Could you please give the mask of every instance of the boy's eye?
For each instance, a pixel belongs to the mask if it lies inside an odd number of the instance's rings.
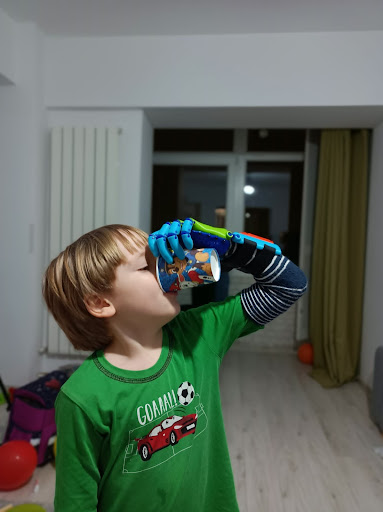
[[[149,266],[145,266],[145,267],[138,269],[139,271],[148,270],[149,268]]]

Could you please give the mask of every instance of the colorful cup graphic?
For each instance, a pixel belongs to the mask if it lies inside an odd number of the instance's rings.
[[[157,280],[161,288],[165,292],[174,292],[188,288],[197,286],[210,284],[216,282],[220,279],[221,272],[221,268],[219,256],[215,249],[207,248],[201,248],[199,249],[185,250],[185,259],[181,260],[175,256],[172,264],[167,263],[160,255],[157,259],[156,266]]]

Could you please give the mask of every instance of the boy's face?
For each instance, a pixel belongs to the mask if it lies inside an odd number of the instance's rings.
[[[117,321],[120,325],[125,319],[128,326],[133,323],[137,325],[142,321],[147,328],[151,325],[156,328],[164,326],[180,312],[180,306],[178,302],[176,292],[164,293],[159,286],[156,277],[156,261],[147,244],[144,248],[138,247],[134,254],[129,253],[119,240],[117,242],[125,258],[125,262],[121,263],[116,269],[112,292],[110,294],[110,298],[116,311],[115,315],[110,320],[111,324]]]

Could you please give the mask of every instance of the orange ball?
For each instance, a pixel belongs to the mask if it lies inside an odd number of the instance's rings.
[[[313,363],[313,348],[311,343],[304,343],[299,347],[298,352],[298,358],[302,363],[312,365]]]

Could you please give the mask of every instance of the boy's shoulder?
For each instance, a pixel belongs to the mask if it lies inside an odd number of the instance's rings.
[[[78,368],[74,372],[64,384],[61,388],[61,391],[65,393],[68,397],[75,401],[79,396],[84,397],[94,393],[97,389],[97,383],[99,379],[99,372],[96,367],[94,360],[96,356],[96,351],[88,356]]]
[[[180,312],[168,325],[172,327],[181,324],[187,324],[192,320],[202,321],[205,319],[210,320],[210,317],[221,317],[221,321],[223,321],[233,312],[243,314],[242,309],[240,295],[236,295],[229,296],[222,301],[210,302],[200,306],[190,308]]]
[[[103,416],[106,410],[113,408],[115,404],[112,399],[113,393],[108,385],[108,381],[112,382],[112,379],[107,378],[97,367],[97,358],[100,352],[95,352],[88,356],[69,378],[62,387],[57,397],[55,405],[56,413],[61,410],[65,414],[60,416],[65,419],[67,415],[75,414],[71,418],[79,418],[78,413],[82,417],[87,417],[91,422],[96,430],[101,431],[103,423]]]
[[[213,302],[194,308],[183,311],[168,324],[175,336],[182,340],[182,349],[187,350],[195,355],[200,351],[206,356],[206,350],[222,359],[222,358],[236,339],[254,332],[264,327],[257,324],[247,317],[241,303],[241,296],[237,294],[219,302]]]

